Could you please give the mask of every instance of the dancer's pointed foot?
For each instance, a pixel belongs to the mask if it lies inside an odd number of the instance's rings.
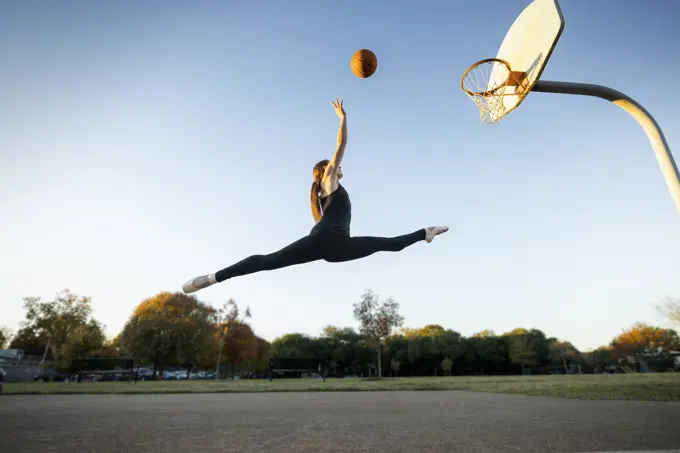
[[[425,238],[426,242],[430,243],[434,238],[436,236],[443,233],[447,232],[450,228],[447,226],[439,226],[435,227],[429,227],[425,229],[426,233],[426,237]]]
[[[205,275],[193,278],[185,283],[182,288],[185,294],[189,294],[205,288],[217,283],[216,278],[214,273],[209,275]]]

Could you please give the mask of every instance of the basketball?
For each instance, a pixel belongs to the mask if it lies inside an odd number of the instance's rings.
[[[371,76],[376,72],[378,65],[377,57],[371,50],[365,49],[360,49],[352,56],[351,65],[352,72],[359,78],[367,78]]]

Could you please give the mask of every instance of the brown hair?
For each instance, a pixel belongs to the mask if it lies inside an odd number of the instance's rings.
[[[310,202],[313,218],[318,223],[322,216],[322,210],[320,200],[321,181],[322,181],[326,168],[330,160],[322,160],[313,167],[313,181],[310,193]]]

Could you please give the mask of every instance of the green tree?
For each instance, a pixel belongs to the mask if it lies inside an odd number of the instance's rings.
[[[437,339],[436,337],[428,336],[422,336],[419,338],[420,342],[423,362],[427,364],[429,371],[433,375],[437,375],[438,370],[440,367],[441,360],[443,356],[438,346]]]
[[[46,333],[56,367],[63,364],[62,350],[72,336],[77,335],[78,330],[89,322],[92,309],[90,298],[73,294],[68,289],[64,289],[51,301],[43,301],[38,297],[27,297],[23,299],[26,312],[25,326],[31,326],[35,331]]]
[[[103,349],[106,340],[103,328],[98,321],[92,319],[88,322],[78,326],[72,331],[62,349],[62,357],[69,361],[77,359],[83,359],[100,355]]]
[[[293,358],[310,357],[312,354],[314,339],[308,335],[300,333],[290,333],[275,338],[272,344],[272,353],[278,357],[287,358]]]
[[[216,310],[211,306],[203,302],[187,299],[183,303],[181,319],[177,320],[176,324],[173,329],[173,338],[176,343],[177,363],[187,370],[187,379],[192,369],[197,368],[204,369],[215,364],[213,348],[216,324]]]
[[[513,364],[520,365],[523,371],[526,367],[539,365],[549,359],[550,351],[550,345],[544,333],[537,329],[528,330],[523,328],[517,328],[505,335],[508,341],[509,347],[509,357]]]
[[[398,376],[398,375],[400,368],[400,362],[396,359],[392,358],[390,364],[391,368],[394,374],[394,376]]]
[[[465,354],[465,340],[461,334],[450,329],[445,329],[441,334],[434,337],[440,356],[438,358],[442,359],[446,356],[452,360],[452,366],[455,361],[463,358]]]
[[[567,341],[562,341],[555,339],[551,339],[550,344],[550,359],[553,364],[561,366],[564,368],[565,374],[568,370],[568,364],[572,362],[581,355],[580,351],[571,343]]]
[[[378,378],[382,378],[382,344],[384,339],[389,336],[393,329],[403,325],[404,318],[399,313],[399,304],[391,298],[386,299],[381,303],[376,295],[369,288],[361,297],[360,301],[354,304],[354,316],[360,323],[360,332],[368,341],[372,345],[377,348],[378,374]]]
[[[386,350],[390,359],[390,363],[394,361],[399,363],[399,371],[404,372],[404,365],[408,366],[409,362],[408,353],[408,343],[409,341],[402,333],[390,336],[386,340],[385,350]]]
[[[509,344],[506,337],[498,337],[490,335],[477,335],[467,339],[465,343],[467,347],[466,361],[473,363],[473,368],[478,369],[481,373],[499,371],[499,368],[505,367],[509,360],[508,348]]]
[[[119,357],[124,355],[124,352],[121,347],[120,342],[120,334],[115,337],[108,339],[104,340],[104,344],[98,353],[99,357]]]
[[[256,344],[254,356],[252,358],[252,372],[260,372],[268,370],[268,360],[270,356],[271,348],[271,344],[263,338],[256,336]]]
[[[423,353],[421,345],[422,340],[418,338],[409,338],[407,345],[407,354],[408,362],[411,367],[412,374],[414,374],[417,369],[418,365],[423,358]]]
[[[451,369],[453,365],[453,361],[448,357],[445,357],[442,361],[441,363],[441,367],[444,372],[446,376],[450,376],[451,372]]]
[[[586,354],[587,361],[591,364],[590,365],[596,368],[603,368],[614,363],[614,359],[613,350],[610,346],[602,346]]]
[[[365,354],[362,336],[354,329],[350,327],[344,327],[326,326],[323,330],[320,337],[319,352],[324,357],[335,362],[337,368],[343,369],[350,368],[352,364],[359,360],[359,357]]]
[[[44,355],[48,348],[48,337],[46,332],[38,329],[32,325],[26,325],[19,329],[12,339],[9,345],[9,349],[16,349],[23,350],[25,355]]]

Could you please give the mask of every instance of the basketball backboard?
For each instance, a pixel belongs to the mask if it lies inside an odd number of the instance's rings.
[[[561,35],[565,24],[558,0],[534,0],[519,15],[509,29],[497,53],[496,59],[507,63],[508,67],[498,61],[489,61],[483,64],[487,67],[471,67],[464,75],[460,85],[465,89],[471,84],[477,87],[471,92],[485,92],[484,96],[473,98],[487,116],[483,121],[491,123],[496,123],[511,111],[518,107],[539,79]],[[508,84],[510,72],[519,79],[513,84]],[[495,105],[488,105],[492,102],[498,103]]]
[[[619,91],[602,85],[568,82],[540,80],[544,69],[562,33],[565,23],[558,0],[535,0],[524,9],[511,26],[502,43],[495,58],[485,58],[472,65],[464,72],[460,82],[461,88],[479,107],[481,122],[494,125],[520,105],[524,99],[531,91],[547,93],[594,96],[611,102],[628,112],[644,130],[649,139],[677,209],[680,213],[680,175],[663,133],[655,119],[637,102]]]

